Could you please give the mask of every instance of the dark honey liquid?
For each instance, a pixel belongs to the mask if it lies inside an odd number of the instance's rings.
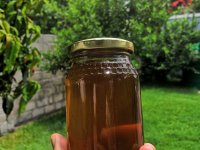
[[[130,63],[128,56],[123,56],[117,57],[116,58],[101,60],[93,60],[81,61],[74,64],[66,80],[66,87],[67,95],[66,93],[67,107],[67,125],[69,141],[69,150],[139,150],[139,148],[143,143],[142,116],[141,111],[140,92],[139,81],[137,73]]]

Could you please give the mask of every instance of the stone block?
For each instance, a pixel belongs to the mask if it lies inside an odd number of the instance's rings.
[[[64,84],[63,79],[59,77],[55,77],[57,78],[53,78],[53,84],[55,85],[59,85],[63,83],[64,86]]]
[[[66,92],[61,93],[63,94],[64,100],[66,100]]]
[[[49,104],[51,104],[55,101],[53,101],[53,97],[52,96],[48,98]]]
[[[14,124],[15,122],[14,121],[10,122],[4,121],[5,122],[1,123],[0,128],[0,135],[3,135],[7,133],[8,132],[9,132],[13,131],[15,127]]]
[[[59,101],[61,102],[57,102],[56,105],[56,110],[63,108],[66,106],[64,101]]]
[[[55,106],[56,105],[53,104],[45,106],[45,113],[49,113],[55,110]]]
[[[32,114],[34,118],[36,117],[44,114],[44,108],[36,108],[38,109],[34,109]]]
[[[40,71],[36,71],[33,76],[32,78],[36,80],[38,80],[42,79],[42,72]]]
[[[9,115],[8,120],[8,122],[11,123],[13,122],[14,125],[16,121],[18,116],[18,113],[13,113],[13,112]]]
[[[10,120],[7,124],[7,131],[10,132],[11,132],[15,130],[15,121],[14,120],[12,121],[10,123]]]
[[[47,105],[49,104],[49,97],[45,97],[43,100],[46,106]]]
[[[61,92],[65,92],[66,90],[65,86],[60,86],[60,90]]]
[[[37,107],[41,107],[47,105],[48,105],[48,97],[44,97],[44,98],[39,99],[36,101]]]
[[[56,102],[64,100],[63,93],[60,93],[56,94],[52,97],[54,97],[54,102]]]
[[[60,92],[59,88],[60,87],[56,85],[55,88],[56,93],[59,93]]]
[[[1,105],[2,106],[3,101],[1,97],[0,98],[0,107]],[[1,107],[0,108],[0,114],[4,112],[3,111],[2,107]]]
[[[0,114],[0,124],[5,121],[6,121],[6,116],[2,111]]]
[[[42,75],[43,79],[46,79],[44,80],[49,79],[53,78],[54,75],[50,74],[52,73],[42,72]]]
[[[32,101],[32,100],[27,104],[26,109],[27,110],[31,110],[35,108],[36,106],[35,101]]]
[[[49,50],[47,49],[52,49],[54,44],[54,41],[56,37],[55,35],[48,34],[44,34],[42,35],[41,35],[39,39],[34,43],[33,42],[32,47],[36,47],[37,48],[41,51],[44,51],[42,52]]]
[[[31,101],[37,101],[39,99],[39,95],[40,91],[38,92],[32,97]]]
[[[54,86],[50,86],[46,88],[42,91],[45,93],[45,96],[51,96],[51,95],[56,93]]]
[[[33,111],[26,111],[20,115],[17,120],[18,123],[20,123],[24,122],[33,118]]]
[[[58,71],[56,74],[56,76],[60,76],[65,77],[64,73],[62,71]]]
[[[43,91],[41,89],[38,93],[38,95],[35,99],[34,97],[34,101],[37,101],[44,98],[45,96]]]
[[[4,113],[2,107],[0,107],[0,114]],[[0,106],[2,106],[2,104],[0,101]],[[1,98],[0,100],[1,101]]]
[[[5,122],[1,123],[0,128],[0,135],[3,135],[8,132],[8,128],[7,121],[3,121]]]

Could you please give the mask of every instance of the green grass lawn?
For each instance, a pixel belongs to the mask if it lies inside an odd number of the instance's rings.
[[[144,87],[142,90],[143,110],[144,124],[145,138],[145,142],[149,142],[154,144],[158,150],[200,150],[200,94],[197,94],[197,91],[192,90],[188,89],[168,88],[148,87]],[[65,114],[64,112],[54,116],[35,121],[22,126],[17,129],[16,132],[9,134],[0,138],[0,150],[51,150],[51,145],[49,139],[51,133],[57,132],[65,135],[66,132],[65,127]]]
[[[156,145],[157,150],[200,150],[200,94],[197,94],[197,91],[187,89],[167,88],[159,88],[147,87],[142,89],[143,109],[145,140],[146,142],[150,142]]]
[[[66,134],[65,117],[65,115],[64,110],[63,112],[53,116],[49,117],[43,118],[39,120],[29,123],[18,128],[16,130],[14,133],[11,133],[2,137],[0,137],[0,150],[51,150],[50,136],[51,134],[56,132],[60,133],[64,135]]]

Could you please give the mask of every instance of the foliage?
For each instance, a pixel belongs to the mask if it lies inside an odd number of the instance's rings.
[[[40,55],[39,51],[35,48],[29,46],[40,36],[40,27],[34,24],[29,16],[37,13],[41,7],[42,1],[38,1],[34,0],[30,1],[18,0],[13,0],[9,1],[0,1],[0,95],[3,99],[3,107],[4,111],[8,116],[12,109],[13,102],[17,97],[21,96],[19,113],[24,109],[25,105],[32,97],[36,93],[40,86],[36,81],[32,81],[29,76],[31,76],[35,66],[39,63],[40,59]],[[14,78],[17,72],[21,72],[22,76],[22,80],[18,81]]]
[[[132,41],[134,41],[137,50],[136,53],[136,58],[139,58],[139,60],[133,62],[140,67],[141,73],[143,80],[164,82],[167,80],[167,76],[171,80],[172,78],[178,80],[183,79],[183,75],[185,70],[190,70],[196,73],[200,70],[197,68],[195,68],[195,64],[199,62],[200,55],[197,50],[192,50],[192,44],[196,43],[200,37],[200,32],[196,29],[197,23],[195,19],[190,21],[186,19],[181,19],[173,21],[169,21],[170,14],[165,10],[155,4],[155,8],[151,9],[152,6],[149,6],[148,3],[144,3],[140,6],[146,8],[145,15],[149,17],[142,17],[142,19],[136,17],[132,17],[131,24]],[[142,8],[137,6],[139,14],[142,14]]]
[[[54,31],[58,37],[56,51],[46,55],[49,65],[48,70],[55,71],[59,69],[64,70],[69,67],[69,54],[66,52],[67,46],[76,41],[86,38],[102,36],[105,37],[114,37],[123,38],[134,42],[136,51],[132,58],[133,64],[139,69],[144,80],[165,81],[169,78],[174,78],[179,80],[184,78],[184,72],[187,70],[197,73],[200,71],[195,65],[199,61],[199,55],[197,51],[191,49],[191,45],[199,41],[199,31],[196,30],[196,23],[195,19],[190,21],[186,20],[179,20],[171,22],[169,20],[170,16],[180,13],[181,9],[177,9],[177,11],[170,12],[171,7],[170,4],[170,0],[164,1],[155,0],[151,2],[144,0],[137,1],[129,0],[94,0],[89,4],[83,4],[79,7],[80,4],[85,2],[79,1],[80,2],[71,1],[65,6],[65,10],[61,10],[62,13],[55,9],[55,15],[64,19],[59,19],[64,28],[62,31],[58,25]],[[91,32],[91,29],[96,29],[95,32]],[[80,19],[73,16],[81,16]]]
[[[75,2],[77,1],[69,1],[68,5],[65,6],[65,10],[60,10],[60,8],[55,9],[56,5],[52,5],[52,10],[55,14],[56,18],[62,18],[57,22],[62,22],[62,27],[65,29],[60,30],[58,25],[53,31],[57,35],[56,50],[55,52],[49,52],[46,56],[47,63],[45,65],[46,69],[56,72],[58,70],[65,70],[69,67],[68,60],[69,60],[68,53],[66,53],[67,46],[68,46],[74,42],[86,38],[103,36],[106,37],[117,37],[124,38],[129,40],[133,40],[133,35],[131,32],[132,18],[137,16],[137,20],[141,20],[141,13],[146,18],[142,18],[144,23],[148,18],[149,14],[153,8],[154,10],[154,20],[148,22],[152,25],[156,19],[156,11],[164,7],[167,3],[163,3],[159,1],[154,2],[154,7],[150,6],[148,2],[145,1],[135,2],[132,0],[128,1],[114,0],[92,0],[89,5],[85,2],[81,1]],[[156,28],[160,27],[160,19],[156,23]],[[144,7],[148,10],[147,14],[143,7],[145,2],[148,6]],[[163,15],[159,18],[163,19]],[[81,16],[78,20],[77,16]],[[164,9],[163,12],[167,12]],[[63,49],[65,51],[63,54]],[[81,7],[79,6],[81,3]],[[159,5],[159,7],[155,6]]]
[[[200,53],[198,49],[194,49],[193,46],[196,43],[200,41],[200,32],[197,28],[197,23],[194,17],[193,20],[189,21],[185,18],[182,19],[176,20],[175,20],[171,22],[167,22],[165,27],[164,28],[161,32],[159,37],[160,41],[160,48],[162,52],[161,56],[164,60],[160,61],[162,62],[157,61],[158,65],[157,66],[157,70],[165,70],[166,74],[167,75],[172,78],[176,78],[181,79],[185,82],[185,73],[190,72],[192,72],[198,74],[200,73],[200,67],[199,69],[198,65],[200,62]],[[189,74],[186,75],[189,76]]]
[[[67,0],[45,0],[45,6],[44,4],[40,11],[40,12],[36,14],[32,14],[31,17],[37,25],[39,25],[41,28],[42,29],[41,32],[47,34],[51,33],[52,28],[57,28],[62,29],[63,25],[62,23],[64,23],[63,19],[67,17],[64,17],[66,13],[65,12],[65,11],[67,8],[68,3]]]
[[[124,0],[97,0],[96,10],[97,18],[100,23],[100,24],[102,27],[102,35],[106,37],[123,37],[126,35],[128,35],[129,19],[131,16],[132,8],[129,1],[126,4]]]
[[[198,0],[193,0],[192,3],[192,8],[195,12],[200,13],[200,1]]]
[[[47,61],[44,67],[51,71],[55,72],[58,70],[67,71],[67,68],[69,68],[69,53],[68,55],[69,46],[74,42],[83,39],[88,38],[97,37],[101,35],[101,28],[95,14],[95,8],[96,4],[95,0],[81,0],[77,1],[69,0],[67,6],[63,9],[65,10],[60,10],[60,9],[59,5],[53,5],[52,11],[55,12],[55,15],[59,21],[58,22],[59,25],[55,28],[53,29],[53,33],[56,34],[57,38],[56,44],[55,51],[51,51],[46,55],[44,55]],[[62,24],[62,28],[59,28],[60,24]]]
[[[159,29],[162,24],[168,20],[169,15],[167,9],[168,9],[170,4],[169,1],[166,1],[162,2],[158,0],[153,0],[155,1],[150,2],[143,0],[139,1],[129,0],[128,1],[124,0],[96,0],[98,1],[97,12],[97,17],[102,27],[102,32],[104,36],[110,36],[119,37],[131,40],[133,39],[133,34],[131,29],[132,29],[135,24],[131,24],[133,19],[141,24],[145,24],[144,25],[142,29],[145,30],[145,27],[148,26],[148,31],[151,27],[153,31],[155,29]]]
[[[135,5],[135,15],[131,18],[130,23],[130,40],[134,43],[136,51],[135,50],[134,62],[133,60],[134,65],[138,66],[141,71],[142,78],[145,79],[145,77],[152,76],[154,72],[151,72],[154,67],[157,55],[158,55],[159,51],[156,50],[160,48],[156,48],[160,45],[159,41],[159,35],[164,25],[168,20],[170,15],[167,10],[168,10],[169,6],[169,2],[166,1],[161,3],[160,1],[154,1],[151,3],[148,2],[143,0],[144,1],[137,2]]]

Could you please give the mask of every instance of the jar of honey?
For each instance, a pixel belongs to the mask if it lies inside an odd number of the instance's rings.
[[[68,150],[139,150],[139,148],[143,143],[142,113],[141,109],[140,88],[139,77],[137,71],[131,64],[130,57],[133,52],[133,43],[122,39],[112,38],[95,38],[93,39],[88,39],[76,42],[71,46],[72,66],[68,73],[66,80],[66,105],[67,127],[69,142]]]

